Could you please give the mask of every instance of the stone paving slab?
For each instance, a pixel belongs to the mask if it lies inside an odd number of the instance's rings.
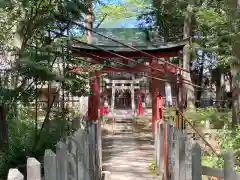
[[[150,162],[154,160],[154,148],[151,144],[151,139],[144,137],[138,137],[133,134],[131,135],[127,135],[109,136],[103,139],[103,169],[111,172],[111,180],[156,180],[157,178],[152,176],[149,171],[148,166]]]

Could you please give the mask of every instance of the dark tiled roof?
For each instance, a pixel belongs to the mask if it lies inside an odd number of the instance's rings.
[[[183,47],[186,43],[186,39],[184,42],[184,40],[180,42],[171,42],[165,43],[163,38],[158,36],[155,32],[142,28],[98,28],[93,30],[108,37],[116,40],[121,42],[125,44],[128,44],[142,50],[163,50],[179,48]],[[99,35],[93,32],[92,35],[92,44],[105,49],[107,50],[120,51],[132,51],[132,50],[118,43],[106,38]],[[74,48],[91,49],[96,49],[80,43],[74,43],[73,46]]]

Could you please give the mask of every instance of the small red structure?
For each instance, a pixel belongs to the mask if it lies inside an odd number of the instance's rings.
[[[93,41],[92,44],[95,44],[100,49],[90,47],[85,44],[78,43],[73,45],[72,52],[74,56],[81,57],[92,58],[91,63],[100,64],[105,66],[99,71],[92,73],[92,79],[90,83],[90,88],[93,94],[94,95],[89,97],[88,115],[90,120],[98,120],[98,112],[100,104],[99,99],[100,101],[100,73],[113,72],[126,72],[135,74],[141,72],[147,73],[151,78],[152,85],[151,89],[152,99],[152,132],[155,136],[155,127],[156,121],[162,118],[162,97],[159,97],[159,88],[160,80],[156,79],[159,77],[159,70],[163,73],[176,73],[178,67],[171,65],[159,63],[158,58],[163,58],[178,57],[184,46],[187,42],[174,43],[170,43],[160,44],[152,41],[156,38],[154,38],[149,40],[149,35],[146,30],[142,29],[141,33],[137,32],[133,33],[128,32],[132,29],[123,29],[125,33],[129,33],[126,37],[126,44],[129,44],[130,39],[133,38],[132,43],[135,48],[140,49],[142,52],[137,52],[113,42],[110,43],[109,41],[102,37],[92,37]],[[117,40],[119,40],[115,38],[120,36],[119,41],[123,42],[123,35],[121,33],[121,29],[115,29],[114,32],[109,29],[103,29],[100,28],[93,30],[111,37],[111,33],[114,34],[112,38]],[[142,115],[143,111],[140,99],[138,96],[137,101],[138,115]],[[116,67],[111,67],[111,63],[117,64],[121,62],[121,65]],[[140,64],[137,60],[139,57],[144,59]],[[136,37],[133,37],[129,38],[129,34],[134,34]],[[139,34],[144,35],[144,37],[138,37]],[[100,113],[104,114],[103,108]],[[133,63],[134,59],[136,60],[135,64]],[[121,35],[116,35],[116,33],[120,34]],[[147,53],[148,54],[141,53],[143,52]],[[119,58],[123,58],[120,61]]]
[[[142,116],[144,112],[143,109],[141,98],[141,95],[145,93],[144,91],[140,89],[141,90],[137,90],[136,92],[137,96],[137,116]]]
[[[99,109],[100,111],[100,115],[101,117],[106,115],[108,112],[108,108],[103,106],[102,105]]]
[[[106,96],[104,96],[104,100],[102,105],[101,105],[99,109],[100,111],[100,116],[102,117],[106,115],[107,115],[108,111],[109,113],[108,104],[108,100]]]
[[[137,97],[137,115],[139,116],[143,115],[143,109],[141,101],[141,98],[139,94]]]

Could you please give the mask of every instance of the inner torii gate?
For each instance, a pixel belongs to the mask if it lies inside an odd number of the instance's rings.
[[[149,74],[149,77],[151,77],[152,85],[151,91],[152,99],[152,126],[153,136],[155,133],[155,125],[156,121],[160,119],[159,109],[157,100],[160,90],[159,91],[160,80],[156,79],[161,76],[159,76],[159,70],[163,73],[176,73],[178,68],[171,65],[159,63],[158,59],[163,58],[168,59],[172,57],[178,57],[181,59],[183,47],[185,46],[186,42],[172,43],[161,43],[154,41],[156,38],[150,38],[148,33],[144,30],[134,29],[135,31],[138,30],[138,32],[130,33],[130,29],[123,29],[126,32],[122,33],[120,37],[116,36],[116,32],[120,34],[120,29],[116,28],[114,33],[112,32],[108,32],[112,29],[103,29],[99,28],[95,29],[102,34],[109,36],[114,39],[121,41],[134,47],[157,58],[151,58],[146,54],[139,52],[133,50],[112,42],[111,43],[107,42],[103,37],[97,35],[93,36],[93,40],[92,44],[96,45],[98,48],[89,46],[85,44],[77,43],[72,46],[72,52],[74,56],[87,58],[91,59],[92,63],[105,65],[101,70],[93,73],[92,74],[90,85],[90,89],[93,95],[89,97],[88,108],[88,114],[89,120],[99,120],[100,90],[100,77],[101,73],[112,72],[125,72],[134,74],[135,73],[143,72]],[[112,62],[123,65],[120,67],[114,67],[107,65],[106,60],[108,61],[110,57]],[[145,58],[141,63],[136,62],[136,63],[132,65],[132,61],[137,58]],[[122,59],[119,61],[113,59],[115,58],[120,58]],[[129,36],[124,38],[124,34],[125,33]]]

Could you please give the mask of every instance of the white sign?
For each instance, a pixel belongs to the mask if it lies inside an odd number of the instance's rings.
[[[172,98],[171,87],[170,83],[166,82],[165,83],[165,88],[166,100],[166,104],[172,106]]]

